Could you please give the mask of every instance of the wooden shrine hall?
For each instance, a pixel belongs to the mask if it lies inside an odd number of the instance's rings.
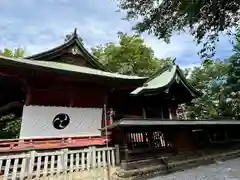
[[[183,120],[178,109],[179,105],[191,101],[201,95],[187,80],[178,66],[174,63],[160,69],[150,77],[129,76],[110,72],[93,56],[85,49],[75,30],[71,38],[61,45],[44,52],[24,58],[12,58],[0,56],[0,81],[5,83],[4,88],[0,89],[5,96],[0,98],[2,107],[9,101],[24,105],[19,109],[22,113],[21,128],[19,139],[0,141],[0,151],[55,148],[69,148],[84,147],[94,145],[103,145],[107,142],[111,145],[120,144],[121,161],[126,164],[134,159],[146,158],[142,154],[147,154],[155,157],[166,153],[177,154],[183,151],[190,151],[202,148],[209,147],[209,144],[213,145],[228,142],[235,144],[239,138],[238,130],[240,121],[211,121]]]
[[[100,129],[104,126],[105,122],[104,113],[108,113],[108,106],[106,110],[103,106],[107,104],[109,94],[113,92],[118,92],[131,90],[143,84],[147,77],[129,76],[110,72],[105,69],[102,64],[85,49],[75,30],[70,39],[61,45],[46,51],[24,58],[18,58],[0,57],[0,82],[5,85],[0,87],[0,91],[5,95],[0,98],[1,109],[0,114],[2,115],[15,112],[22,113],[21,128],[19,139],[6,139],[0,140],[0,151],[36,149],[74,147],[80,147],[92,145],[104,145],[106,142],[106,137],[102,135]]]
[[[195,90],[188,82],[177,65],[173,64],[162,69],[151,77],[140,87],[138,87],[129,93],[128,99],[125,99],[124,96],[113,96],[116,98],[110,98],[109,106],[116,110],[112,117],[113,123],[101,129],[111,133],[111,144],[119,144],[120,148],[120,155],[123,169],[138,169],[144,166],[162,163],[165,164],[165,157],[170,157],[173,159],[182,154],[190,154],[197,157],[203,152],[207,153],[211,152],[224,150],[226,148],[232,148],[239,147],[240,136],[238,132],[240,127],[240,120],[198,120],[182,119],[178,110],[178,105],[189,102],[193,99],[201,96],[201,93]]]

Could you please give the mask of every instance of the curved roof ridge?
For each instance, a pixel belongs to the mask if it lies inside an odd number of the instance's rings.
[[[172,83],[176,80],[176,76],[178,76],[185,87],[190,92],[193,97],[197,97],[202,95],[202,93],[198,91],[189,83],[179,67],[179,66],[174,63],[175,64],[165,66],[165,67],[160,69],[154,74],[144,83],[142,87],[139,87],[130,93],[133,95],[138,95],[143,93],[146,91],[150,91],[154,90],[163,89],[167,88],[172,85]]]
[[[136,95],[144,93],[144,91],[152,90],[166,87],[167,86],[170,84],[171,85],[173,80],[176,75],[176,65],[169,65],[159,70],[144,83],[142,87],[139,87],[130,93],[133,95]]]
[[[146,85],[147,83],[155,78],[167,70],[173,66],[170,64],[168,64],[158,69],[155,73],[151,75],[148,79],[143,85]]]
[[[105,70],[104,66],[100,63],[96,57],[95,57],[90,53],[88,51],[83,45],[83,44],[79,39],[79,37],[77,33],[77,29],[75,28],[73,33],[70,39],[65,42],[62,44],[51,49],[35,54],[30,56],[24,57],[25,59],[42,60],[47,60],[47,57],[53,56],[60,52],[61,50],[69,47],[72,45],[76,44],[79,49],[83,54],[85,56],[86,56],[87,61],[94,67],[97,69],[101,70]]]
[[[189,83],[189,82],[184,75],[182,71],[177,64],[177,68],[176,71],[179,75],[181,80],[183,81],[184,85],[185,87],[186,85],[186,89],[187,88],[194,92],[200,96],[203,94],[197,90],[193,87],[191,83]]]
[[[37,53],[23,58],[26,59],[30,59],[34,60],[40,58],[38,57],[42,56],[46,54],[49,54],[59,49],[61,49],[72,44],[76,38],[77,37],[73,36],[71,38],[62,44],[55,47],[39,53]]]

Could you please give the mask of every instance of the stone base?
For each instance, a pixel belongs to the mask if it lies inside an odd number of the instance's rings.
[[[235,150],[233,151],[224,152],[220,153],[217,153],[209,155],[205,155],[200,157],[183,160],[179,161],[169,162],[167,168],[164,164],[156,165],[148,164],[148,166],[136,169],[128,170],[121,169],[117,170],[114,174],[112,178],[114,180],[138,180],[150,178],[169,173],[182,170],[191,168],[196,167],[201,165],[205,165],[214,163],[217,161],[221,161],[228,160],[233,158],[240,157],[240,150]]]
[[[162,164],[164,167],[164,164],[168,162],[168,158],[166,157],[158,157],[154,158],[150,158],[145,160],[133,161],[127,161],[129,162],[123,161],[121,163],[121,168],[125,170],[132,170],[136,169],[136,170],[146,167],[150,166],[149,165],[153,166],[157,166]]]

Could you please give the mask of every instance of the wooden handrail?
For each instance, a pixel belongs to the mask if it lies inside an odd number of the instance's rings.
[[[10,151],[12,150],[17,151],[21,151],[31,149],[38,149],[57,148],[61,148],[76,147],[80,147],[92,145],[103,145],[107,142],[106,141],[105,137],[95,136],[91,137],[74,137],[68,138],[70,137],[54,138],[50,138],[42,139],[44,138],[38,139],[24,139],[4,140],[0,141],[0,152]]]

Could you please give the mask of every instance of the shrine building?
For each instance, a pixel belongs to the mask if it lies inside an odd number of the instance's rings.
[[[215,124],[219,125],[219,133],[225,132],[224,127],[229,126],[228,133],[228,139],[231,135],[237,138],[235,127],[240,124],[239,121],[198,121],[194,120],[188,121],[180,120],[178,110],[178,105],[189,102],[201,96],[201,92],[199,92],[187,81],[179,67],[175,64],[169,65],[159,69],[156,73],[149,77],[144,77],[125,75],[110,72],[92,55],[85,49],[75,30],[72,37],[67,41],[61,45],[44,52],[23,58],[13,58],[0,56],[0,76],[5,78],[21,87],[21,91],[16,92],[15,94],[21,94],[22,100],[12,95],[14,101],[23,101],[21,128],[19,139],[24,139],[71,138],[76,138],[99,139],[91,144],[100,145],[106,143],[106,133],[103,131],[107,129],[110,133],[108,141],[111,144],[120,144],[122,147],[121,155],[122,159],[128,160],[129,155],[125,153],[129,149],[144,152],[146,152],[140,149],[156,149],[168,147],[174,148],[178,151],[183,150],[188,150],[194,147],[192,137],[193,132],[197,132],[196,129],[204,127],[208,127],[207,133],[203,132],[200,137],[206,137],[209,129],[216,131]],[[5,97],[0,100],[3,102]],[[80,146],[78,143],[74,146]],[[111,114],[112,110],[114,115]]]

